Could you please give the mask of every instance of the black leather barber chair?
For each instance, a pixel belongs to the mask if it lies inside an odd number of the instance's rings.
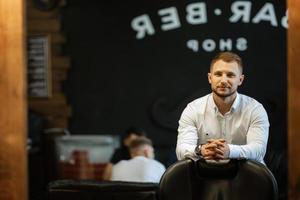
[[[161,180],[159,187],[159,199],[162,200],[237,200],[274,200],[278,199],[278,192],[276,180],[268,168],[260,163],[248,160],[232,160],[226,164],[210,164],[203,160],[193,161],[188,159],[188,160],[179,161],[168,168]]]
[[[119,181],[92,181],[84,180],[80,181],[70,180],[56,180],[58,181],[51,182],[48,186],[47,196],[48,200],[157,200],[157,196],[158,184],[152,183],[123,182]]]

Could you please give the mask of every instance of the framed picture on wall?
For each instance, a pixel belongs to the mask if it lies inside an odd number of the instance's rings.
[[[51,69],[51,54],[50,56],[51,51],[50,47],[51,43],[49,35],[45,34],[46,35],[29,35],[27,42],[27,57],[28,61],[27,64],[28,68],[27,70],[28,86],[27,84],[28,92],[28,97],[35,97],[46,98],[52,96],[52,91],[51,84],[52,86]]]

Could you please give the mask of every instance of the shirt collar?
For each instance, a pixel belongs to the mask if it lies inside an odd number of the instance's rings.
[[[240,102],[240,95],[238,92],[237,95],[231,107],[231,110],[235,111],[237,109]]]
[[[241,98],[239,93],[237,93],[237,95],[233,103],[229,112],[230,113],[236,110],[237,110],[238,106],[240,102],[240,98]],[[209,103],[213,108],[215,112],[215,113],[219,112],[218,108],[215,103],[213,99],[213,95],[212,92],[209,98]]]
[[[211,93],[208,99],[208,103],[210,107],[212,107],[215,112],[215,114],[218,110],[218,108],[215,103],[213,99],[213,93]]]

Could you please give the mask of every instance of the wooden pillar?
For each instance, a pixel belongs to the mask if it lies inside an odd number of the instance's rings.
[[[27,200],[27,160],[26,143],[27,121],[26,123],[27,106],[25,85],[26,81],[25,47],[24,8],[24,0],[0,0],[0,200]]]
[[[300,2],[297,0],[288,0],[289,23],[288,34],[288,151],[289,191],[289,200],[296,200],[300,199],[300,11]]]

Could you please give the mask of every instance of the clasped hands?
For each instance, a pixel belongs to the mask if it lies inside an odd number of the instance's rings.
[[[202,155],[204,159],[209,160],[218,160],[227,159],[229,156],[229,147],[225,140],[223,139],[209,139],[206,144],[201,145],[201,149],[200,150]]]

